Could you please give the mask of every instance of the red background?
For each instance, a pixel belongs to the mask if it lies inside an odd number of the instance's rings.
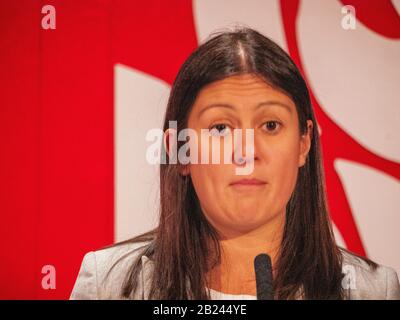
[[[171,84],[182,62],[198,44],[190,1],[146,1],[144,5],[133,1],[66,1],[2,0],[0,4],[0,134],[1,138],[0,179],[0,209],[1,213],[0,236],[0,298],[45,299],[68,299],[84,253],[114,242],[114,223],[113,68],[115,63],[122,63],[159,78]],[[349,249],[364,255],[364,250],[340,181],[333,168],[333,160],[338,156],[376,167],[399,179],[400,175],[399,164],[381,158],[369,152],[350,138],[325,115],[313,96],[319,123],[324,131],[332,134],[322,136],[330,207],[336,224],[340,230]],[[370,2],[362,1],[342,1],[357,6],[358,19],[376,32],[389,38],[400,39],[400,20],[389,1]],[[295,30],[298,1],[281,1],[281,11],[289,53],[301,69]],[[45,30],[41,28],[41,7],[50,3],[57,9],[57,30]],[[41,268],[47,264],[54,265],[57,271],[57,290],[43,290]],[[375,15],[377,5],[382,14]]]

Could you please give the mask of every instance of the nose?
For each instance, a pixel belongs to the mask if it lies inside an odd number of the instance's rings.
[[[234,138],[233,142],[234,146],[233,151],[233,157],[232,162],[239,166],[243,166],[246,164],[252,163],[259,158],[257,155],[254,140],[255,142],[254,135],[254,129],[250,128],[246,129],[234,129]]]

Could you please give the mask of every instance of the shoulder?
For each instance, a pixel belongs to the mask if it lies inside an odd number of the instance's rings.
[[[342,270],[345,276],[342,282],[342,286],[345,290],[348,299],[363,299],[396,300],[400,299],[400,289],[399,280],[396,271],[389,267],[377,264],[375,266],[370,264],[366,261],[358,256],[346,250],[340,249],[343,257]]]
[[[85,254],[73,289],[71,294],[70,299],[120,299],[120,294],[123,283],[130,269],[135,261],[149,242],[125,242],[98,250],[89,252]],[[149,262],[147,257],[143,256],[141,261],[143,268]],[[141,296],[141,292],[138,292],[138,300]],[[143,283],[139,283],[139,287],[143,287]]]

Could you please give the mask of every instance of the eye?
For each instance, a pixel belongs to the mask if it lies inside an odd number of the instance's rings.
[[[209,129],[212,136],[220,137],[228,135],[230,133],[230,129],[228,125],[224,124],[220,123],[222,124],[218,124],[214,125]]]
[[[271,132],[272,133],[276,133],[279,129],[281,127],[281,123],[277,121],[267,121],[264,125],[267,131]]]

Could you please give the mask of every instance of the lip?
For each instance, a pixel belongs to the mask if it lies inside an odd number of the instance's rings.
[[[264,185],[267,183],[263,181],[258,179],[252,178],[254,179],[242,179],[235,181],[230,184],[233,186],[259,186]]]

